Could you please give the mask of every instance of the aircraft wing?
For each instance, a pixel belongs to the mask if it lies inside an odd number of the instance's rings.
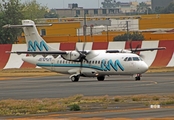
[[[163,47],[160,47],[156,48],[138,48],[130,50],[125,49],[121,50],[122,49],[116,50],[118,49],[114,50],[106,50],[106,53],[131,53],[132,51],[132,53],[144,51],[149,51],[160,50],[164,50],[167,48]]]
[[[10,53],[23,54],[31,54],[40,55],[45,54],[50,55],[54,55],[67,54],[67,52],[63,51],[14,51],[16,52],[12,51],[8,51],[5,53]]]
[[[148,51],[161,50],[165,50],[167,48],[165,47],[160,47],[156,48],[140,48],[130,50],[133,52]]]
[[[68,53],[65,51],[6,51],[6,53],[11,53],[9,54],[14,53],[19,55],[22,54],[29,54],[33,56],[40,55],[45,56],[50,55],[55,56],[55,57],[59,55],[64,55]]]

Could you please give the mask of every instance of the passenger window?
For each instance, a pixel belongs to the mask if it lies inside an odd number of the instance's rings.
[[[132,61],[132,58],[130,57],[129,56],[128,61]]]
[[[100,61],[98,61],[98,64],[100,64]]]
[[[95,61],[95,64],[97,64],[97,61]]]

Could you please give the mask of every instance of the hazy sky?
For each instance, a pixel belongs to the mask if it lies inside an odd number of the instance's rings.
[[[80,7],[89,8],[96,8],[101,7],[101,2],[105,1],[103,0],[36,0],[37,2],[43,4],[41,5],[45,5],[47,6],[51,9],[52,8],[68,8],[68,4],[71,3],[78,3],[79,8]],[[149,0],[115,0],[118,1],[125,2],[136,1],[140,2],[147,1],[151,1]],[[22,2],[29,1],[31,0],[21,0]]]

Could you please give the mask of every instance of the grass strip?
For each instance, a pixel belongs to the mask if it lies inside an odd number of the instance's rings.
[[[40,99],[20,100],[11,99],[5,100],[0,100],[0,116],[4,116],[15,115],[13,116],[22,115],[38,114],[43,113],[57,112],[70,111],[86,111],[100,109],[98,110],[107,109],[116,109],[116,106],[123,105],[125,104],[126,107],[130,105],[131,106],[135,107],[136,105],[146,108],[150,106],[150,105],[154,105],[169,106],[174,105],[174,95],[144,95],[124,96],[96,96],[90,97],[84,96],[80,94],[81,95],[76,95],[65,98],[53,98],[47,99],[49,98]]]

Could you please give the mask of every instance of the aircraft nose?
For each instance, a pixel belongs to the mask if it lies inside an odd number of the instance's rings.
[[[148,66],[145,62],[143,62],[142,67],[142,72],[146,72],[147,71],[149,67]]]

